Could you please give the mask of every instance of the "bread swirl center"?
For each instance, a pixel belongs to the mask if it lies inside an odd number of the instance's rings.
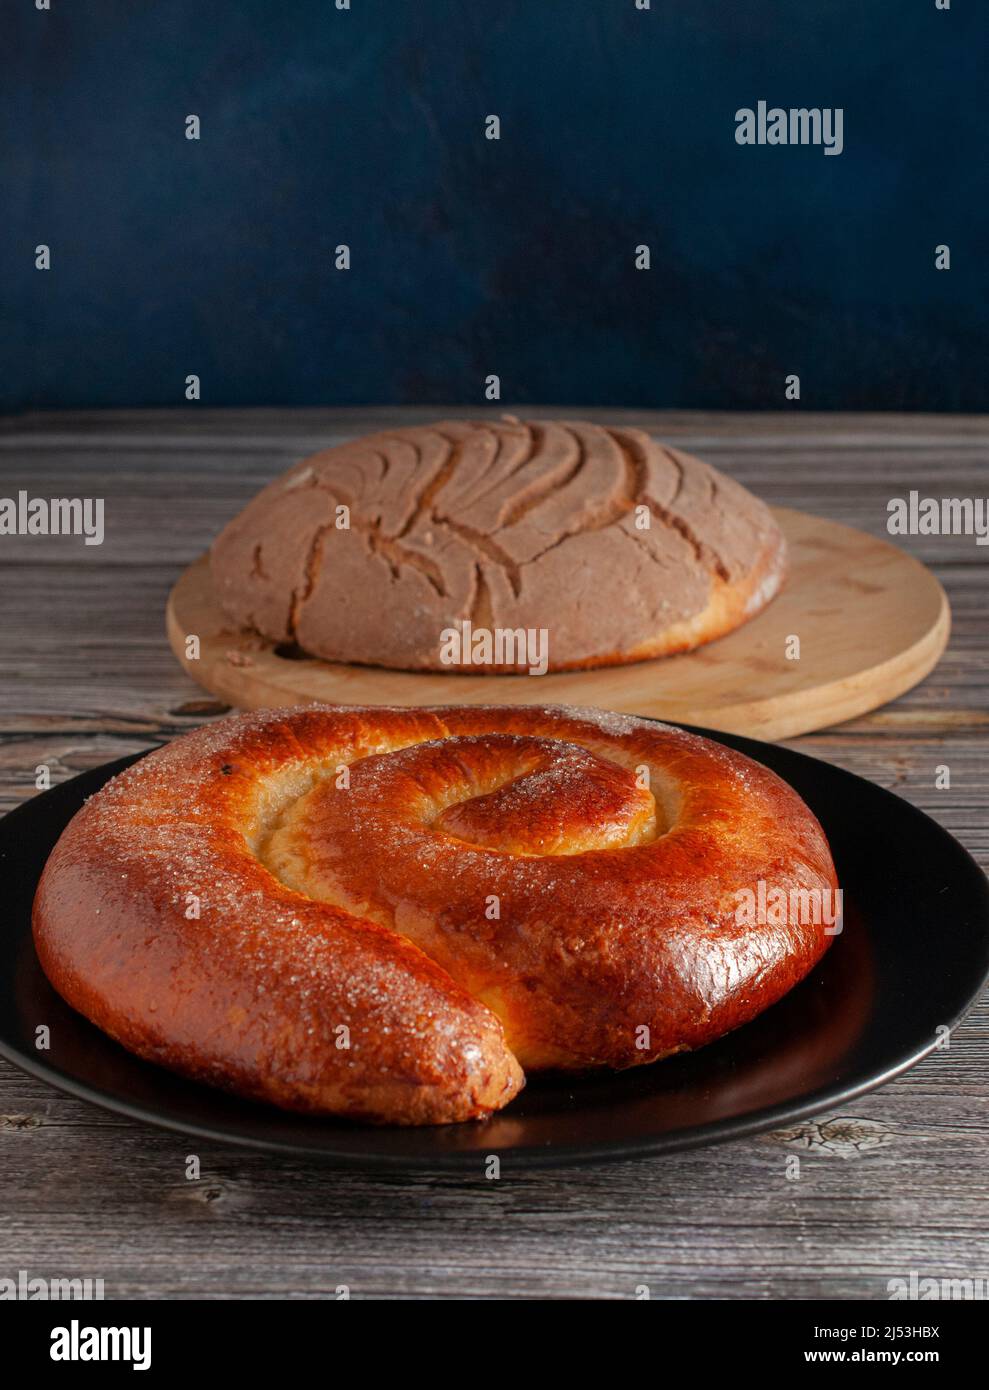
[[[570,879],[601,873],[588,862],[599,856],[649,854],[676,819],[668,787],[657,783],[658,799],[646,786],[642,768],[562,739],[495,733],[432,739],[356,758],[343,775],[325,775],[281,808],[255,849],[260,861],[288,887],[410,938],[501,1019],[507,1039],[522,1064],[551,1065],[557,1053],[529,1038],[510,1003],[501,971],[485,956],[490,940],[502,930],[511,934],[531,915],[543,916],[558,895],[571,899]]]
[[[560,857],[646,845],[670,829],[667,813],[648,786],[649,774],[643,769],[631,769],[572,742],[507,734],[486,734],[425,741],[358,759],[349,765],[344,776],[322,778],[283,808],[256,849],[261,862],[289,886],[321,900],[336,895],[327,890],[341,864],[341,846],[348,844],[347,860],[369,860],[384,851],[419,859],[442,846],[527,858]]]
[[[434,832],[450,835],[462,842],[515,855],[568,855],[645,843],[657,835],[657,807],[651,791],[638,785],[634,773],[571,743],[496,735],[454,740],[454,747],[440,746],[457,775],[451,782],[467,794],[443,808],[431,822]]]

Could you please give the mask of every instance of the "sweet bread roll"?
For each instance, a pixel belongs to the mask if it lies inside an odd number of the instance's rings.
[[[454,421],[375,434],[316,454],[264,489],[224,530],[211,548],[211,572],[216,597],[233,624],[331,661],[418,670],[470,669],[479,673],[585,668],[640,660],[688,650],[737,628],[769,603],[784,580],[785,540],[766,506],[731,479],[680,450],[662,446],[637,429],[562,422],[523,422],[508,418],[481,423]]]
[[[512,1100],[529,1070],[627,1068],[701,1046],[757,1016],[803,977],[829,945],[826,920],[760,920],[739,913],[739,893],[831,894],[836,875],[824,834],[802,800],[770,770],[718,744],[654,722],[570,708],[347,708],[316,706],[236,716],[178,739],[129,768],[92,797],[65,830],[44,870],[33,909],[36,949],[51,983],[71,1005],[136,1054],[191,1077],[291,1109],[405,1125],[481,1118]]]

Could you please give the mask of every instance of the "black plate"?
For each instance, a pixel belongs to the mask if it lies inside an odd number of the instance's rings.
[[[811,977],[758,1019],[706,1049],[633,1071],[578,1081],[533,1080],[517,1101],[488,1122],[429,1128],[375,1128],[290,1115],[189,1082],[131,1056],[69,1008],[51,988],[37,963],[30,932],[30,910],[38,877],[56,838],[85,799],[136,758],[126,758],[72,779],[22,805],[0,822],[0,892],[5,911],[0,932],[0,1054],[63,1091],[140,1120],[203,1138],[367,1168],[463,1168],[477,1171],[491,1152],[518,1166],[551,1165],[672,1151],[773,1128],[848,1101],[904,1071],[935,1046],[941,1026],[955,1024],[977,996],[989,972],[989,883],[968,853],[931,819],[893,795],[853,775],[784,748],[727,735],[706,734],[771,766],[803,796],[825,827],[844,892],[844,929]],[[35,1050],[36,1028],[50,1027],[50,1051]]]

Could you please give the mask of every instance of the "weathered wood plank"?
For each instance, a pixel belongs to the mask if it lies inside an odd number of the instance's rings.
[[[380,1179],[199,1146],[113,1119],[75,1102],[43,1095],[0,1068],[0,1092],[13,1119],[0,1125],[6,1209],[0,1254],[3,1267],[100,1274],[111,1292],[127,1296],[324,1296],[345,1282],[356,1295],[628,1297],[644,1282],[655,1297],[831,1297],[883,1299],[887,1280],[915,1269],[940,1276],[985,1274],[984,1212],[989,1190],[983,1157],[989,1129],[977,1062],[966,1062],[960,1043],[878,1094],[850,1105],[836,1119],[815,1121],[780,1134],[667,1158],[555,1173],[513,1173],[508,1164],[497,1183],[459,1174]],[[183,1162],[191,1150],[202,1158],[201,1182],[186,1183]],[[802,1160],[799,1179],[787,1180],[785,1159],[795,1154]],[[112,1222],[99,1198],[110,1189],[115,1196]]]
[[[31,496],[101,496],[106,501],[107,535],[103,547],[84,547],[78,538],[2,537],[0,562],[135,564],[166,560],[180,569],[205,548],[222,524],[262,485],[305,454],[369,429],[437,418],[437,411],[424,408],[385,412],[148,412],[148,419],[125,412],[98,413],[92,417],[16,417],[0,423],[0,458],[5,496],[25,487]],[[590,410],[584,416],[639,423],[714,462],[774,504],[810,511],[885,536],[888,500],[915,488],[923,494],[986,497],[989,456],[989,422],[983,417],[850,417],[804,416],[799,414],[737,417]],[[974,564],[985,561],[987,552],[970,537],[910,536],[900,543],[925,563]]]
[[[169,727],[171,709],[205,694],[182,673],[163,636],[165,602],[180,565],[148,561],[122,572],[86,557],[75,564],[31,564],[0,570],[0,732],[39,729],[56,716],[64,729],[107,719],[117,729],[123,721],[153,727]],[[980,727],[989,722],[989,655],[984,640],[989,614],[983,595],[986,571],[980,563],[957,570],[934,566],[953,607],[953,628],[947,651],[933,674],[898,701],[855,722],[854,729],[879,731],[891,717],[901,731],[930,731],[932,715],[944,719],[944,728]]]

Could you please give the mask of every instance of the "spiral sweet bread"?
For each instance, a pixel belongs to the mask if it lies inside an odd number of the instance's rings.
[[[222,532],[211,549],[211,579],[220,604],[233,624],[331,661],[418,670],[469,669],[477,674],[532,669],[532,653],[521,654],[519,634],[538,634],[540,671],[612,665],[685,651],[728,633],[758,613],[776,595],[785,573],[785,540],[768,507],[730,477],[637,429],[568,421],[524,421],[509,417],[479,421],[446,421],[366,436],[316,453],[267,486]]]
[[[654,722],[571,708],[352,708],[314,706],[236,716],[182,737],[132,766],[93,796],[67,827],[45,868],[34,905],[35,942],[46,975],[69,1003],[130,1050],[180,1073],[291,1109],[409,1125],[481,1118],[512,1100],[530,1069],[627,1068],[703,1045],[751,1019],[796,984],[823,954],[830,936],[821,921],[740,920],[737,894],[760,883],[788,893],[831,893],[836,875],[821,827],[795,792],[766,768],[721,745]]]

